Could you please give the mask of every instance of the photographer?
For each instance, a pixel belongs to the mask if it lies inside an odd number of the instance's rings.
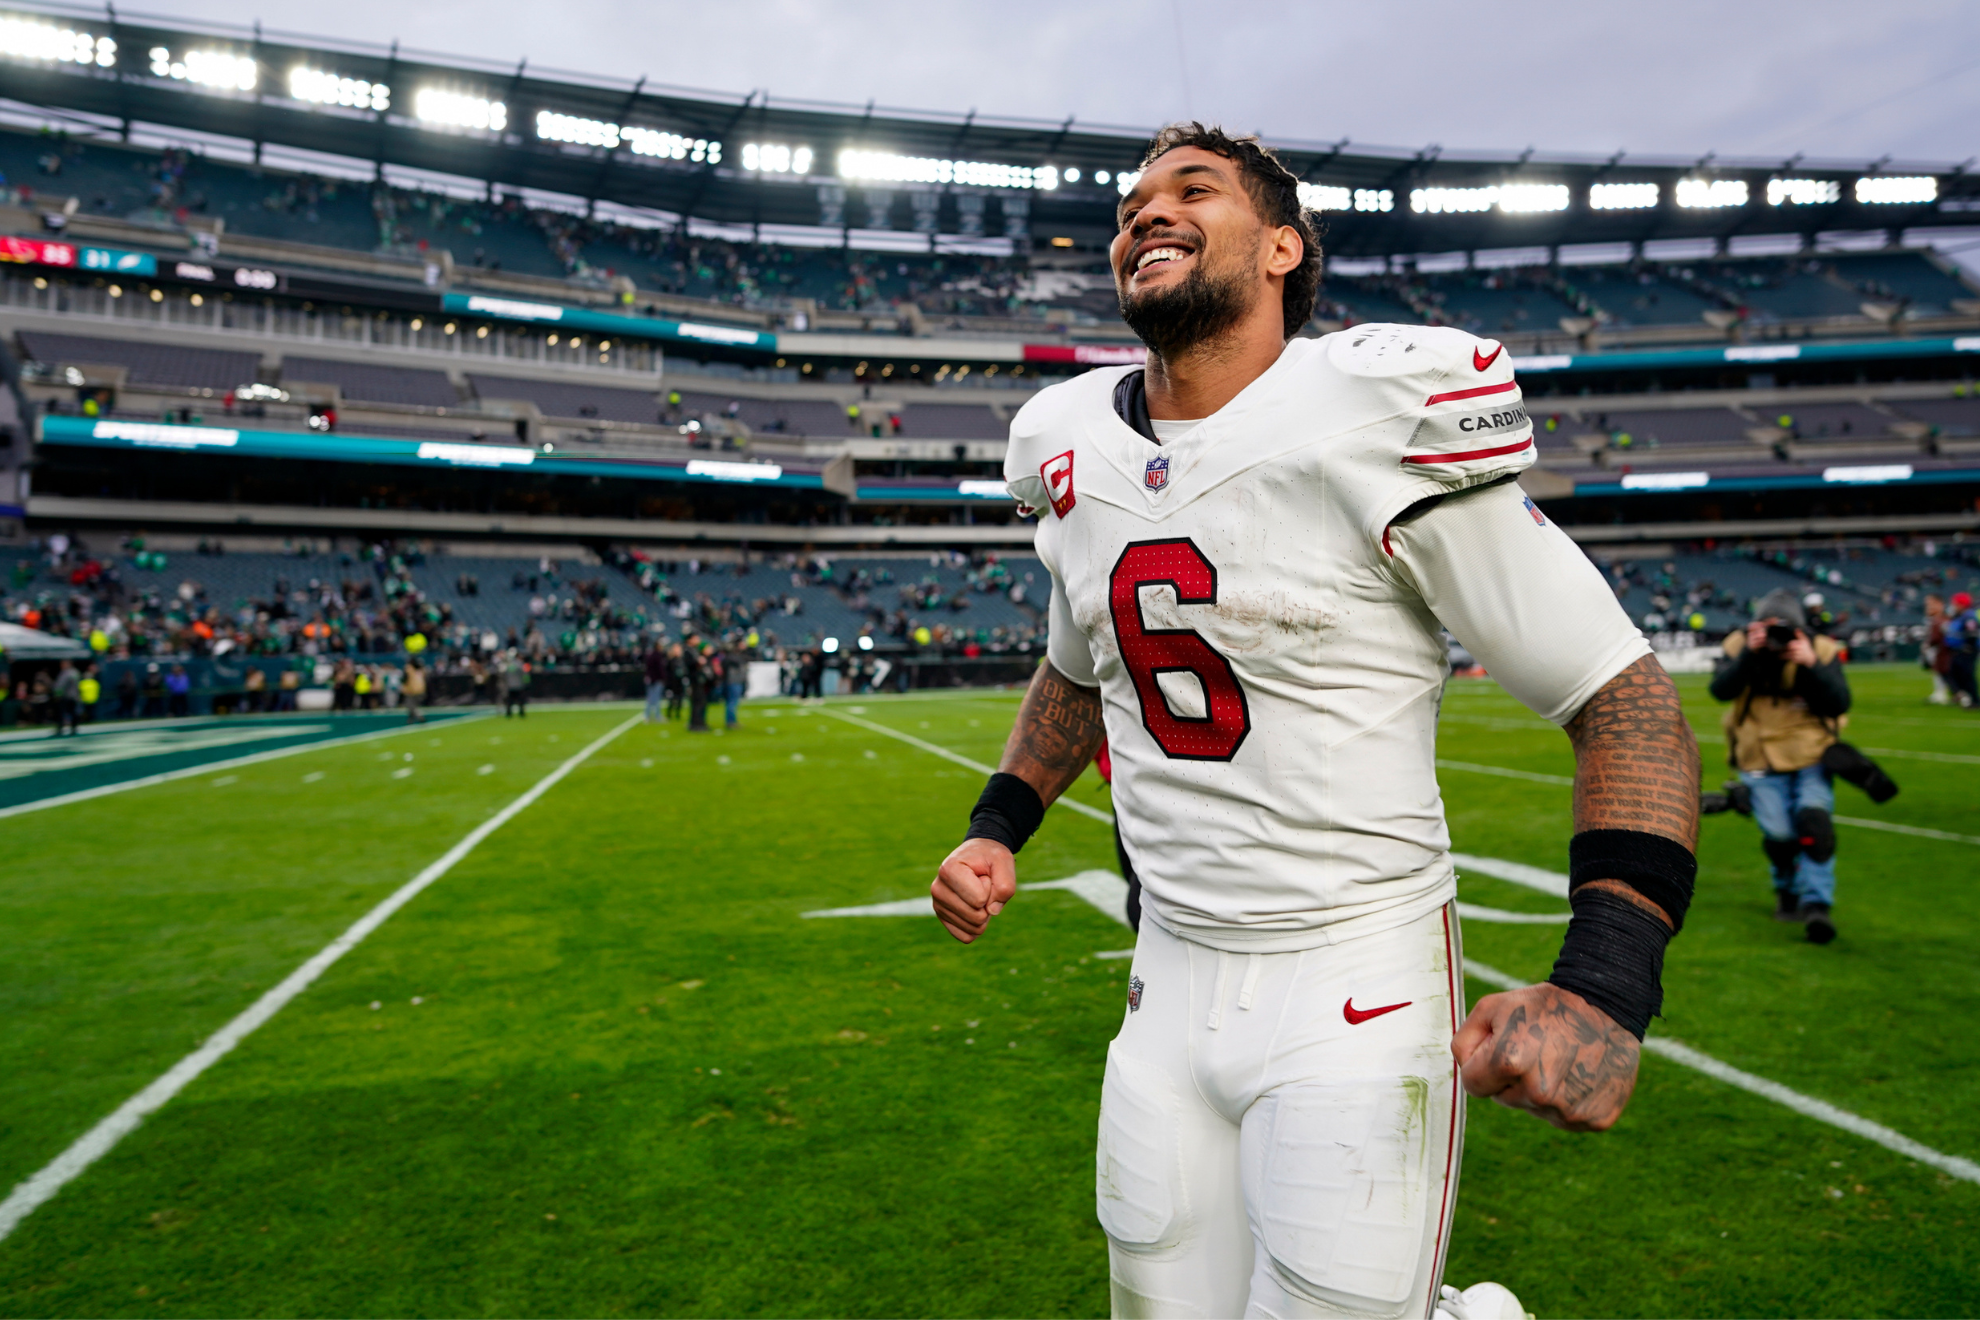
[[[1730,760],[1750,794],[1753,814],[1763,833],[1763,847],[1772,868],[1778,920],[1803,922],[1809,942],[1825,945],[1836,937],[1833,919],[1835,833],[1832,818],[1834,799],[1831,775],[1822,765],[1823,755],[1837,741],[1836,720],[1849,708],[1851,697],[1836,641],[1820,634],[1811,635],[1806,614],[1792,591],[1780,588],[1755,603],[1756,620],[1743,632],[1728,633],[1709,688],[1716,699],[1732,703],[1724,719]]]

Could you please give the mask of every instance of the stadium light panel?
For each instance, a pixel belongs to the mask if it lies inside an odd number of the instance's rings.
[[[595,147],[616,148],[622,140],[622,132],[619,125],[544,110],[536,114],[535,125],[537,136],[541,139]]]
[[[1106,185],[1112,181],[1110,173],[1105,170],[1095,171],[1094,180],[1097,184]]]
[[[1354,209],[1359,212],[1369,212],[1384,213],[1392,211],[1394,203],[1394,191],[1387,189],[1356,189],[1354,196]]]
[[[1141,171],[1121,171],[1116,177],[1117,192],[1124,197],[1131,191],[1135,184],[1141,176]]]
[[[414,108],[417,119],[430,125],[498,132],[507,128],[507,109],[505,103],[469,94],[457,93],[427,86],[415,93]]]
[[[1661,193],[1660,186],[1653,182],[1632,182],[1628,183],[1597,183],[1590,186],[1588,200],[1589,208],[1596,210],[1652,209],[1658,205]]]
[[[1506,215],[1563,211],[1569,205],[1569,189],[1563,184],[1506,184],[1474,188],[1425,188],[1412,190],[1410,194],[1411,210],[1417,213],[1440,214],[1479,213],[1496,208]]]
[[[383,111],[390,108],[390,88],[386,84],[342,77],[332,73],[299,65],[290,70],[288,81],[290,97],[307,103]]]
[[[1081,178],[1081,173],[1079,169],[1075,168],[1069,168],[1064,171],[1064,178],[1066,182],[1078,183]]]
[[[722,145],[718,140],[692,139],[674,133],[642,127],[628,127],[622,130],[624,141],[635,154],[660,159],[686,160],[696,163],[720,164],[722,158]]]
[[[182,56],[175,57],[169,48],[161,46],[149,50],[151,73],[157,77],[189,82],[222,90],[252,91],[258,80],[258,66],[252,56],[238,56],[229,51],[214,49],[197,49],[184,52]]]
[[[809,174],[814,152],[807,146],[791,147],[785,144],[769,143],[747,143],[742,147],[741,156],[742,168],[746,171],[765,173],[788,173],[802,176]]]
[[[836,167],[841,178],[853,181],[871,180],[889,182],[936,183],[997,188],[1052,190],[1058,186],[1060,175],[1054,166],[1023,167],[999,163],[943,160],[848,148],[839,153]]]
[[[1687,178],[1677,182],[1675,194],[1677,206],[1689,209],[1718,209],[1745,206],[1749,199],[1748,186],[1744,180]]]
[[[1855,201],[1865,204],[1928,204],[1936,200],[1938,194],[1937,179],[1932,176],[1866,176],[1856,180],[1854,188]]]
[[[1297,186],[1297,194],[1302,205],[1312,211],[1344,211],[1353,209],[1353,191],[1344,187],[1299,182]]]
[[[1802,205],[1818,205],[1840,201],[1841,191],[1839,181],[1802,178],[1771,178],[1767,186],[1767,202],[1771,207],[1785,204]]]
[[[94,66],[108,68],[115,66],[117,45],[113,38],[92,36],[89,32],[18,17],[0,18],[0,54],[10,58]]]

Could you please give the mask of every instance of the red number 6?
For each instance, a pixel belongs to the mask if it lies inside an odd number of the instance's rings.
[[[1230,662],[1193,629],[1157,629],[1146,627],[1139,589],[1162,584],[1174,590],[1178,604],[1215,604],[1217,597],[1217,572],[1190,538],[1129,543],[1110,575],[1110,612],[1121,653],[1138,695],[1144,726],[1164,752],[1173,759],[1230,761],[1250,730],[1248,703]],[[1168,673],[1190,673],[1201,686],[1206,713],[1200,716],[1178,714],[1162,690],[1159,678]]]

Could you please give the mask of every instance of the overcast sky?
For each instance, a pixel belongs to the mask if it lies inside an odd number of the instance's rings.
[[[1980,5],[1970,0],[1801,0],[1661,0],[1656,4],[1493,0],[1238,5],[1176,0],[1017,0],[964,4],[908,0],[695,0],[346,0],[309,6],[254,0],[138,0],[132,10],[378,42],[563,69],[739,93],[765,87],[775,96],[939,110],[1147,126],[1188,114],[1281,138],[1488,150],[1679,155],[1842,157],[1955,162],[1980,154]]]

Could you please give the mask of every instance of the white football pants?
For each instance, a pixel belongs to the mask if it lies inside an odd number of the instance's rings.
[[[1109,1239],[1113,1314],[1118,1317],[1426,1317],[1438,1295],[1459,1169],[1464,1111],[1450,1045],[1461,1011],[1461,954],[1456,913],[1449,905],[1398,929],[1296,953],[1230,954],[1183,940],[1144,918],[1133,961],[1130,1009],[1107,1057],[1097,1152],[1097,1215]]]

